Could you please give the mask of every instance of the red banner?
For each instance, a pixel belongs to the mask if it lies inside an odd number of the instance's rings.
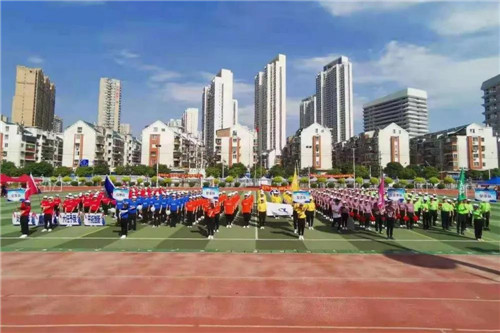
[[[160,173],[159,176],[163,178],[199,178],[197,179],[202,178],[202,175],[200,174],[175,174],[177,173],[171,174],[173,173],[168,174]]]
[[[289,186],[277,186],[261,185],[261,190],[268,192],[268,191],[277,190],[281,192],[287,191],[291,189],[290,188]]]
[[[328,179],[332,178],[337,179],[338,179],[345,178],[343,179],[349,178],[353,178],[354,176],[354,174],[341,174],[337,175],[319,174],[310,174],[310,177],[316,177],[314,178],[324,177]]]

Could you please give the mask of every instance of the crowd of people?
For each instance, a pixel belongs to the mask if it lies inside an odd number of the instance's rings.
[[[394,227],[398,226],[411,229],[420,222],[424,231],[436,226],[439,216],[442,230],[449,231],[456,223],[456,232],[462,236],[468,227],[474,227],[475,237],[478,241],[482,241],[482,230],[489,230],[489,225],[491,206],[489,202],[472,203],[470,199],[461,200],[441,197],[428,193],[407,192],[401,200],[389,200],[386,194],[380,201],[377,190],[355,189],[325,189],[312,191],[312,195],[320,213],[331,222],[332,228],[336,226],[338,231],[346,230],[348,219],[352,218],[358,224],[361,229],[370,230],[371,226],[375,225],[375,231],[381,233],[386,229],[387,238],[392,239]]]
[[[424,230],[437,226],[439,216],[442,229],[448,231],[456,224],[457,233],[463,235],[467,227],[474,227],[476,240],[481,240],[483,229],[488,230],[491,208],[489,202],[473,203],[467,199],[462,200],[443,198],[427,193],[406,192],[404,199],[395,201],[384,198],[380,201],[377,190],[355,189],[320,189],[311,191],[311,200],[301,203],[293,201],[292,191],[282,193],[275,191],[269,192],[269,202],[290,204],[292,209],[293,228],[299,239],[304,240],[304,228],[313,229],[316,211],[340,233],[348,230],[348,222],[352,220],[356,228],[370,231],[373,226],[376,232],[382,233],[385,228],[388,239],[393,239],[394,226],[412,229],[421,222]],[[136,231],[138,220],[155,228],[163,225],[173,227],[180,223],[190,228],[204,220],[208,239],[213,239],[220,226],[220,215],[224,214],[227,228],[233,228],[235,217],[241,212],[243,219],[243,228],[248,228],[254,207],[254,197],[249,191],[241,198],[239,192],[221,193],[217,199],[209,199],[202,197],[201,191],[174,191],[164,188],[131,187],[129,191],[129,198],[119,201],[110,198],[102,191],[81,193],[77,195],[69,194],[62,201],[59,195],[43,197],[40,204],[43,214],[44,226],[41,232],[52,232],[53,222],[57,223],[60,213],[102,213],[115,219],[121,228],[120,237],[125,239],[130,231]],[[264,230],[266,222],[268,197],[262,190],[257,193],[256,212],[258,222],[257,227]],[[20,207],[22,239],[29,235],[28,223],[31,207],[29,200],[25,200]]]

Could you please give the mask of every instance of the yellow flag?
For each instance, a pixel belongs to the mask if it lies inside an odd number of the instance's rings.
[[[300,187],[299,186],[299,182],[297,172],[297,167],[296,169],[295,167],[294,174],[291,185],[291,191],[299,191]]]

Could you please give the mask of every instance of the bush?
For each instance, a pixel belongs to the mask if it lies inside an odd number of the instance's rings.
[[[347,183],[347,188],[353,188],[354,186],[354,184],[350,183],[348,185]]]
[[[110,178],[108,179],[110,179],[114,184],[117,180],[116,176],[112,175],[108,177]]]
[[[92,186],[95,184],[91,181],[86,181],[85,184],[87,186]]]
[[[189,182],[189,185],[190,187],[194,187],[196,183],[194,182]]]
[[[132,177],[126,176],[122,177],[121,179],[123,183],[127,183],[130,182],[131,178]]]
[[[151,178],[151,184],[156,185],[157,179],[159,179],[155,176],[154,176],[152,177]]]
[[[50,176],[50,181],[51,183],[55,183],[57,181],[57,177],[53,176],[51,178]]]
[[[146,181],[146,183],[145,181],[143,185],[147,187],[149,187],[151,185],[149,181]]]
[[[122,183],[118,181],[113,184],[116,186],[122,186]]]
[[[210,183],[205,181],[204,183],[203,181],[203,187],[209,187],[210,185]]]
[[[57,186],[61,186],[62,184],[62,182],[60,181],[58,181],[54,184]]]
[[[140,178],[137,178],[137,184],[139,185],[143,183],[144,179],[142,177],[138,177]]]
[[[334,188],[335,187],[335,183],[333,182],[328,182],[327,185],[328,188]]]
[[[311,188],[317,188],[318,186],[318,184],[316,183],[312,183],[311,186]]]
[[[405,187],[408,189],[414,189],[414,184],[409,184]]]
[[[79,185],[78,181],[71,181],[70,185],[73,186],[78,186]]]
[[[366,188],[370,188],[370,184],[369,183],[366,183],[362,184],[362,187],[366,189]]]
[[[92,182],[95,184],[93,185],[100,185],[102,182],[102,178],[99,176],[95,176],[92,178]]]
[[[134,186],[137,184],[133,181],[130,181],[129,184],[129,186]]]
[[[437,186],[438,189],[444,189],[445,187],[446,186],[442,183],[439,183]]]
[[[68,183],[72,181],[72,178],[68,176],[63,177],[63,182]]]
[[[226,185],[226,183],[224,182],[220,182],[219,185],[219,187],[225,187]]]
[[[165,179],[159,179],[158,183],[160,187],[161,186],[165,186],[166,182],[167,183]]]
[[[404,186],[400,183],[395,183],[393,186],[393,188],[404,188]]]
[[[220,183],[220,180],[219,179],[215,179],[213,180],[214,184],[215,185],[216,185]]]
[[[164,184],[168,184],[166,185],[170,187],[172,183],[172,179],[171,178],[167,178],[164,180]]]
[[[82,184],[86,182],[86,178],[84,177],[79,177],[78,180],[78,182]]]
[[[175,183],[174,186],[176,187],[180,187],[181,185],[181,183]]]
[[[237,181],[237,182],[234,183],[234,187],[240,187],[241,183]]]

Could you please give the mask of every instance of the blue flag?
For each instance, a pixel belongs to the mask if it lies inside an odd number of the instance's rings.
[[[114,199],[113,196],[113,192],[115,188],[114,184],[108,176],[106,176],[104,184],[104,188],[108,197],[112,199]]]

